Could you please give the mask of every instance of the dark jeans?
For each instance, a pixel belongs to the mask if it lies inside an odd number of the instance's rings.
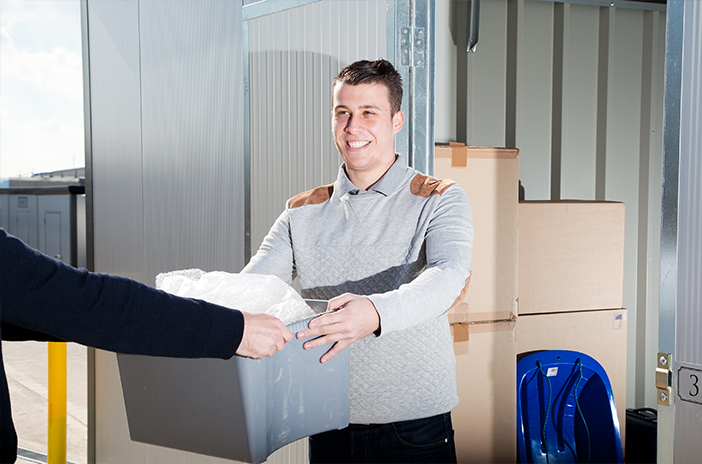
[[[344,429],[330,431],[311,436],[309,440],[309,455],[311,464],[334,463],[456,463],[454,432],[452,427],[450,413],[447,413],[427,418],[384,424],[375,424],[367,425],[351,424]]]

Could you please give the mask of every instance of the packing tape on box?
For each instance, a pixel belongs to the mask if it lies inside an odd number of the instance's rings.
[[[467,148],[464,143],[450,142],[451,152],[451,167],[467,167],[467,159],[468,155]]]

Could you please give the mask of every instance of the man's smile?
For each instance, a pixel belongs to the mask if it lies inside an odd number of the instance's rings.
[[[363,148],[371,143],[369,142],[371,141],[347,141],[347,145],[351,148],[354,149],[358,149]]]

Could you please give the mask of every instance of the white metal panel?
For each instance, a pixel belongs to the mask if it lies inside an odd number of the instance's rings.
[[[659,12],[646,12],[644,19],[644,30],[651,34],[645,34],[644,49],[651,53],[644,52],[645,64],[643,70],[644,76],[648,76],[648,80],[643,87],[642,95],[650,95],[650,100],[642,99],[642,104],[646,111],[642,111],[642,125],[641,134],[642,140],[641,163],[639,217],[639,236],[640,250],[638,260],[641,267],[646,263],[645,270],[638,273],[637,294],[637,343],[635,352],[637,360],[636,372],[640,373],[638,378],[646,377],[656,369],[658,347],[655,342],[658,338],[659,288],[661,214],[660,201],[662,194],[662,164],[664,92],[654,90],[664,88],[666,15]],[[635,404],[646,404],[657,396],[654,382],[640,381],[635,384]],[[644,171],[646,161],[649,167]]]
[[[199,267],[208,270],[238,271],[243,265],[243,91],[241,71],[241,5],[236,2],[181,0],[169,2],[146,0],[87,0],[85,4],[89,74],[90,127],[86,131],[90,166],[87,183],[92,187],[92,209],[88,212],[94,239],[94,270],[122,275],[153,284],[156,273],[176,268]],[[96,462],[221,462],[212,459],[140,444],[130,441],[114,354],[97,351],[95,356],[94,453]]]
[[[75,266],[75,257],[76,251],[73,247],[71,232],[74,222],[72,215],[75,215],[75,211],[71,211],[75,204],[75,200],[70,193],[65,195],[37,195],[38,220],[39,250],[48,255]]]
[[[145,277],[142,267],[144,250],[141,160],[141,108],[138,15],[138,2],[134,0],[104,0],[88,3],[89,40],[90,44],[90,127],[85,133],[92,136],[92,151],[94,158],[91,171],[87,174],[95,188],[92,193],[92,223],[94,242],[94,265],[96,270],[122,275],[141,280]]]
[[[240,45],[241,7],[237,2],[183,0],[168,2],[140,0],[140,32],[142,112],[142,152],[144,231],[144,244],[147,257],[143,264],[146,282],[153,285],[156,274],[169,270],[195,267],[204,269],[237,272],[243,267],[243,133],[242,116],[243,100]]]
[[[459,70],[459,79],[463,71],[466,80],[467,92],[467,99],[465,103],[466,123],[466,140],[460,140],[470,145],[483,146],[505,146],[505,133],[506,85],[507,1],[482,1],[480,11],[480,39],[477,45],[477,52],[468,54],[465,70]],[[437,62],[437,74],[441,72]],[[463,21],[459,16],[456,21]],[[459,53],[463,52],[459,45]],[[437,29],[442,26],[437,23]]]
[[[37,196],[32,194],[24,195],[10,195],[9,200],[9,228],[7,232],[17,237],[32,248],[39,249],[39,244],[38,235]]]
[[[0,227],[5,229],[9,233],[9,195],[0,195]]]
[[[599,30],[599,12],[597,8],[573,4],[564,4],[564,33],[562,77],[563,81],[561,117],[561,178],[560,199],[595,199],[597,119],[592,116],[597,114],[597,102],[598,82],[595,77],[599,59],[597,46]]]
[[[90,128],[86,128],[86,135],[92,135],[92,146],[85,152],[93,154],[86,175],[92,186],[92,209],[88,213],[92,220],[94,270],[143,280],[143,215],[141,161],[141,121],[138,4],[136,0],[105,0],[87,3],[89,58],[90,94]],[[143,462],[143,445],[131,442],[128,435],[120,385],[113,354],[95,350],[94,392],[88,394],[90,403],[89,436],[94,432],[94,443],[89,443],[89,454],[94,455],[97,462],[114,463],[131,461],[136,463]]]
[[[515,146],[519,148],[524,160],[520,165],[520,180],[528,198],[550,198],[551,142],[553,67],[553,39],[554,3],[520,1],[518,43],[523,45],[519,47],[519,54],[517,60],[517,70]]]
[[[248,21],[251,141],[250,146],[251,180],[251,247],[254,254],[272,224],[284,208],[286,200],[297,193],[334,181],[341,161],[333,141],[331,130],[331,82],[341,68],[358,59],[375,59],[386,56],[385,18],[386,0],[326,0],[254,19]]]
[[[639,315],[639,303],[637,299],[637,271],[640,265],[645,273],[646,261],[638,263],[639,251],[648,249],[647,243],[639,243],[639,220],[641,169],[641,122],[643,31],[643,11],[615,9],[611,17],[613,24],[610,40],[610,63],[609,68],[605,164],[604,199],[622,201],[626,204],[626,235],[624,257],[623,306],[628,308],[629,326],[628,348],[627,370],[636,381],[627,383],[628,404],[638,404],[653,405],[653,398],[635,397],[637,385],[641,387],[650,379],[651,372],[637,371],[637,348],[646,333],[637,333],[639,317],[645,318],[645,302],[641,302],[642,311]],[[643,157],[647,168],[647,151]]]
[[[695,1],[686,1],[684,5],[684,26],[682,56],[682,73],[680,99],[680,124],[677,253],[677,293],[675,351],[674,357],[675,429],[674,462],[699,462],[702,456],[702,362],[702,158],[702,68],[702,5]]]

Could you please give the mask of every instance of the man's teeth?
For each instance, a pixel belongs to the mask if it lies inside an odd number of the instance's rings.
[[[351,146],[349,147],[355,149],[362,148],[370,143],[369,141],[351,141],[347,143]]]

